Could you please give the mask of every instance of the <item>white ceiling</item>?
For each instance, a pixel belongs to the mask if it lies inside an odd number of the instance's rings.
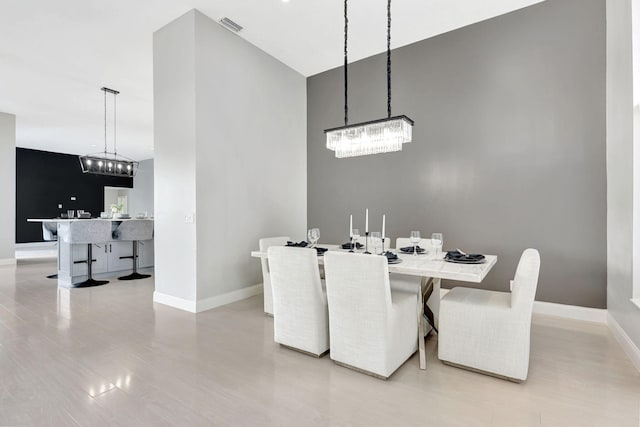
[[[80,154],[102,150],[104,139],[102,85],[122,91],[118,98],[118,151],[137,160],[153,157],[152,33],[194,7],[216,20],[226,16],[243,26],[241,36],[304,75],[308,76],[342,65],[343,0],[226,0],[0,0],[0,111],[17,114],[17,146],[44,150]],[[398,47],[536,3],[542,0],[394,0],[393,5],[392,47]],[[386,50],[386,2],[382,0],[349,0],[350,27],[349,44],[351,62]]]

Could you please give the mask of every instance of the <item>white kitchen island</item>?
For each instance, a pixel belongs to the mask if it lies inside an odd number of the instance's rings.
[[[93,256],[92,270],[94,279],[112,280],[118,277],[130,274],[133,270],[133,242],[115,239],[93,244],[92,252]],[[72,288],[74,283],[78,283],[87,279],[87,244],[69,244],[60,239],[57,245],[58,251],[58,286]],[[153,271],[154,259],[154,240],[139,241],[138,252],[138,265],[139,271],[149,273]],[[28,219],[27,222],[58,223],[58,235],[66,222],[77,221],[92,221],[92,219]],[[117,219],[112,220],[112,231],[116,230],[121,223],[130,219]],[[153,221],[153,219],[144,219],[148,221]]]

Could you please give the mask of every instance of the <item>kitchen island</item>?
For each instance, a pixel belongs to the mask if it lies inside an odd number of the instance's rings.
[[[112,279],[129,274],[133,271],[133,245],[131,241],[125,241],[114,238],[108,241],[92,244],[92,267],[93,277],[97,279]],[[87,244],[70,244],[59,238],[57,246],[58,285],[64,287],[73,287],[75,283],[81,282],[87,279]],[[140,272],[152,273],[154,262],[154,240],[139,241],[138,252],[138,267]],[[65,224],[74,221],[90,221],[94,219],[59,219],[28,219],[27,222],[57,223],[58,236],[64,232]],[[112,222],[112,234],[116,236],[118,227],[122,222],[132,220],[123,218],[108,219]],[[142,219],[146,221],[153,221],[153,219]]]

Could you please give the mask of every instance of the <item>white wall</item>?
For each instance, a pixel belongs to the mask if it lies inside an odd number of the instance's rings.
[[[133,187],[129,192],[129,213],[132,215],[136,215],[137,213],[146,212],[150,215],[154,212],[154,162],[152,158],[139,162],[139,166],[136,174],[133,180]]]
[[[2,207],[0,210],[0,265],[5,264],[11,264],[15,263],[15,212],[16,188],[15,181],[16,169],[15,171],[16,134],[15,130],[16,124],[16,119],[15,115],[4,113],[0,113],[0,184],[0,200],[2,200]]]
[[[607,7],[607,247],[607,307],[611,319],[619,325],[626,341],[625,348],[628,352],[631,346],[640,347],[640,309],[631,302],[633,290],[633,140],[634,136],[633,98],[631,0],[607,0]]]
[[[242,295],[248,288],[261,282],[260,263],[249,254],[257,248],[259,237],[287,234],[302,239],[306,228],[306,81],[304,77],[194,9],[157,32],[154,38],[155,169],[156,231],[156,300],[187,309],[202,310]],[[164,209],[172,194],[189,192],[189,200],[169,218]],[[168,256],[175,249],[166,247],[174,243],[194,257],[195,264],[171,261]],[[194,233],[185,235],[171,228],[184,229],[184,216],[195,212]],[[190,272],[179,280],[175,270],[186,271]],[[176,167],[174,155],[179,158],[183,167]],[[162,260],[157,257],[159,253],[166,254]],[[159,268],[164,262],[172,266]]]
[[[196,14],[192,10],[154,33],[153,44],[154,90],[154,166],[155,264],[155,300],[166,295],[165,302],[173,301],[175,306],[183,300],[189,308],[196,299],[196,229],[194,223],[185,223],[185,216],[195,213],[196,207],[195,65],[194,21]]]
[[[261,237],[287,235],[300,239],[306,236],[307,179],[306,164],[306,79],[295,71],[231,32],[201,13],[196,13],[196,105],[197,141],[198,283],[198,299],[205,299],[262,282],[259,261],[249,256],[251,250],[255,250]]]

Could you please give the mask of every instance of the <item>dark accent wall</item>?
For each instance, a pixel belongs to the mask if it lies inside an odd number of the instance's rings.
[[[323,129],[342,125],[343,70],[335,69],[310,77],[307,82],[308,112],[308,227],[320,227],[323,242],[346,242],[350,212],[354,215],[354,225],[364,230],[364,209],[369,207],[371,228],[379,231],[382,213],[387,214],[387,230],[390,237],[408,236],[411,230],[419,230],[427,237],[433,232],[444,232],[445,248],[496,254],[499,262],[481,285],[463,284],[507,291],[523,249],[538,248],[542,260],[537,300],[599,308],[606,307],[605,41],[605,0],[549,0],[535,5],[426,40],[393,51],[393,114],[405,114],[415,120],[414,138],[401,152],[337,160],[325,146]],[[349,114],[352,123],[386,116],[385,55],[377,55],[349,65]]]
[[[52,218],[69,209],[81,209],[91,212],[96,217],[104,208],[104,186],[123,187],[132,187],[134,181],[130,178],[102,176],[83,173],[77,156],[22,148],[16,148],[16,243],[42,242],[42,229],[40,223],[28,223],[26,218]],[[63,208],[59,209],[57,204],[62,204]],[[71,201],[71,197],[76,197],[75,201]]]

